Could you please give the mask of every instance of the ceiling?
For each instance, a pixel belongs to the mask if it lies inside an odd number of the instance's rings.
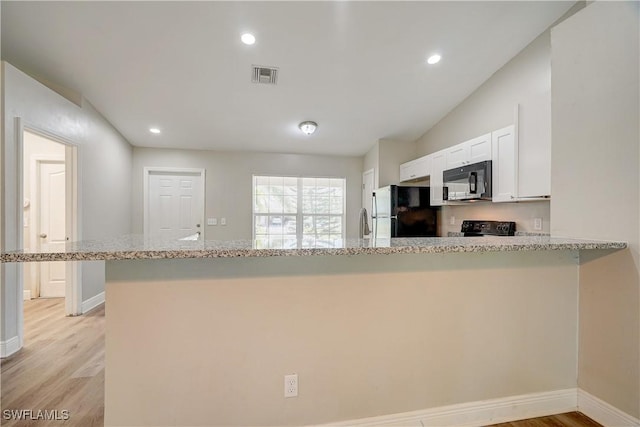
[[[139,2],[1,2],[2,58],[26,72],[81,93],[135,146],[345,155],[364,155],[378,139],[416,140],[572,6],[573,2],[542,1],[402,2],[397,1],[353,2],[187,2],[177,1]],[[251,65],[280,67],[277,86],[252,84]],[[308,137],[296,127],[304,119],[318,122],[318,132]],[[247,47],[239,39],[243,32],[252,32],[258,41]],[[441,62],[432,66],[426,64],[426,57],[435,52],[442,54]],[[157,136],[148,131],[154,125],[163,131]]]

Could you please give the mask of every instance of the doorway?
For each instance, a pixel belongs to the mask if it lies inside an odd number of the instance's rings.
[[[169,238],[182,238],[190,236],[197,236],[197,238],[204,238],[203,233],[205,186],[205,169],[151,168],[144,168],[144,231],[146,236],[157,236]]]
[[[76,185],[75,177],[76,147],[56,140],[40,132],[24,129],[22,133],[22,157],[23,249],[30,251],[53,252],[63,250],[67,240],[77,240],[76,207]],[[25,263],[23,267],[23,300],[29,300],[35,298],[64,298],[64,311],[61,315],[72,315],[81,314],[79,298],[77,262],[40,262],[38,263]]]
[[[372,203],[373,199],[372,195],[374,190],[374,169],[369,169],[363,173],[362,198],[362,207],[366,209],[367,213],[367,218],[369,226],[372,227]]]

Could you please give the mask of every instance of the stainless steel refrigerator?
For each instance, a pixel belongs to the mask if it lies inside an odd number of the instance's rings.
[[[373,191],[372,214],[373,238],[412,237],[432,237],[437,235],[437,212],[439,208],[430,206],[430,188],[428,187],[390,185]]]

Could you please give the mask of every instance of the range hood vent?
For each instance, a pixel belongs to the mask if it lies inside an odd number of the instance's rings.
[[[278,72],[278,67],[271,67],[252,65],[252,82],[260,84],[269,84],[273,85],[277,84]]]

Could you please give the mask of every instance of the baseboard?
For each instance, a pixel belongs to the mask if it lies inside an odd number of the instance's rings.
[[[635,418],[616,408],[602,400],[581,389],[578,389],[578,410],[590,418],[607,427],[621,427],[640,426],[640,419]]]
[[[31,290],[23,290],[23,300],[30,300],[32,299],[31,294]]]
[[[15,336],[5,341],[0,341],[0,357],[4,358],[9,356],[17,352],[21,347],[19,337]]]
[[[575,411],[577,407],[577,390],[573,388],[564,390],[536,393],[439,407],[423,410],[327,424],[329,426],[440,426],[471,427],[518,420]]]
[[[97,295],[87,300],[82,302],[81,311],[83,314],[95,308],[101,304],[105,302],[105,292],[103,291]]]

